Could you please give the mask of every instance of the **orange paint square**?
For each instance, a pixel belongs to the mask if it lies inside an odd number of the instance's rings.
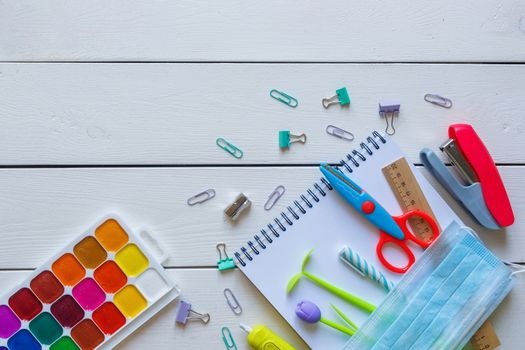
[[[75,286],[78,282],[84,278],[86,271],[75,257],[72,254],[68,253],[62,256],[58,259],[52,264],[52,268],[53,272],[57,278],[61,281],[63,285],[68,286]]]

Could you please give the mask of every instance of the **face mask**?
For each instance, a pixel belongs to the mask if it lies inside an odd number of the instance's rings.
[[[466,343],[512,288],[514,280],[511,270],[489,251],[470,229],[461,227],[457,223],[453,223],[441,234],[439,239],[424,253],[394,289],[347,344],[345,349],[401,350],[414,349],[459,349]]]

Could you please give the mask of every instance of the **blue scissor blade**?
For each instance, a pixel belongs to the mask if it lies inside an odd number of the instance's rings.
[[[367,193],[363,191],[361,187],[347,177],[339,170],[323,163],[320,167],[320,170],[337,192],[362,215],[374,225],[383,231],[398,239],[404,239],[404,234],[399,226],[388,212],[374,199]],[[372,212],[366,213],[363,208],[363,205],[368,202],[372,203],[374,208]]]

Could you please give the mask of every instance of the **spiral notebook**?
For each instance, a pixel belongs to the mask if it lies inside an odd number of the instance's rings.
[[[368,261],[377,267],[394,283],[402,277],[384,268],[374,252],[380,232],[354,210],[340,195],[331,190],[326,180],[322,178],[290,205],[234,254],[237,265],[266,298],[312,349],[342,349],[348,340],[348,336],[321,323],[307,324],[295,315],[296,304],[302,300],[309,300],[319,305],[323,317],[344,324],[330,306],[331,302],[344,312],[357,325],[363,324],[368,314],[326,291],[305,278],[301,279],[290,294],[285,293],[288,280],[300,271],[303,258],[310,249],[315,249],[305,270],[378,306],[386,296],[386,292],[377,284],[359,275],[338,258],[338,253],[343,245],[348,245]],[[340,168],[376,199],[393,215],[401,214],[401,209],[381,170],[385,165],[405,156],[390,138],[375,132],[342,160]],[[412,167],[415,176],[441,227],[446,227],[453,220],[461,222],[450,208],[419,171]],[[400,265],[406,261],[399,251],[387,249],[386,254],[391,261]],[[420,248],[410,245],[417,258],[423,252]]]

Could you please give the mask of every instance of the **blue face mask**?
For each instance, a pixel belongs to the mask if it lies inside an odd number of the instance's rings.
[[[457,223],[453,223],[441,234],[439,239],[427,250],[348,343],[344,349],[402,350],[413,349],[461,349],[512,288],[514,279],[511,270],[489,251],[470,229],[461,227]]]

